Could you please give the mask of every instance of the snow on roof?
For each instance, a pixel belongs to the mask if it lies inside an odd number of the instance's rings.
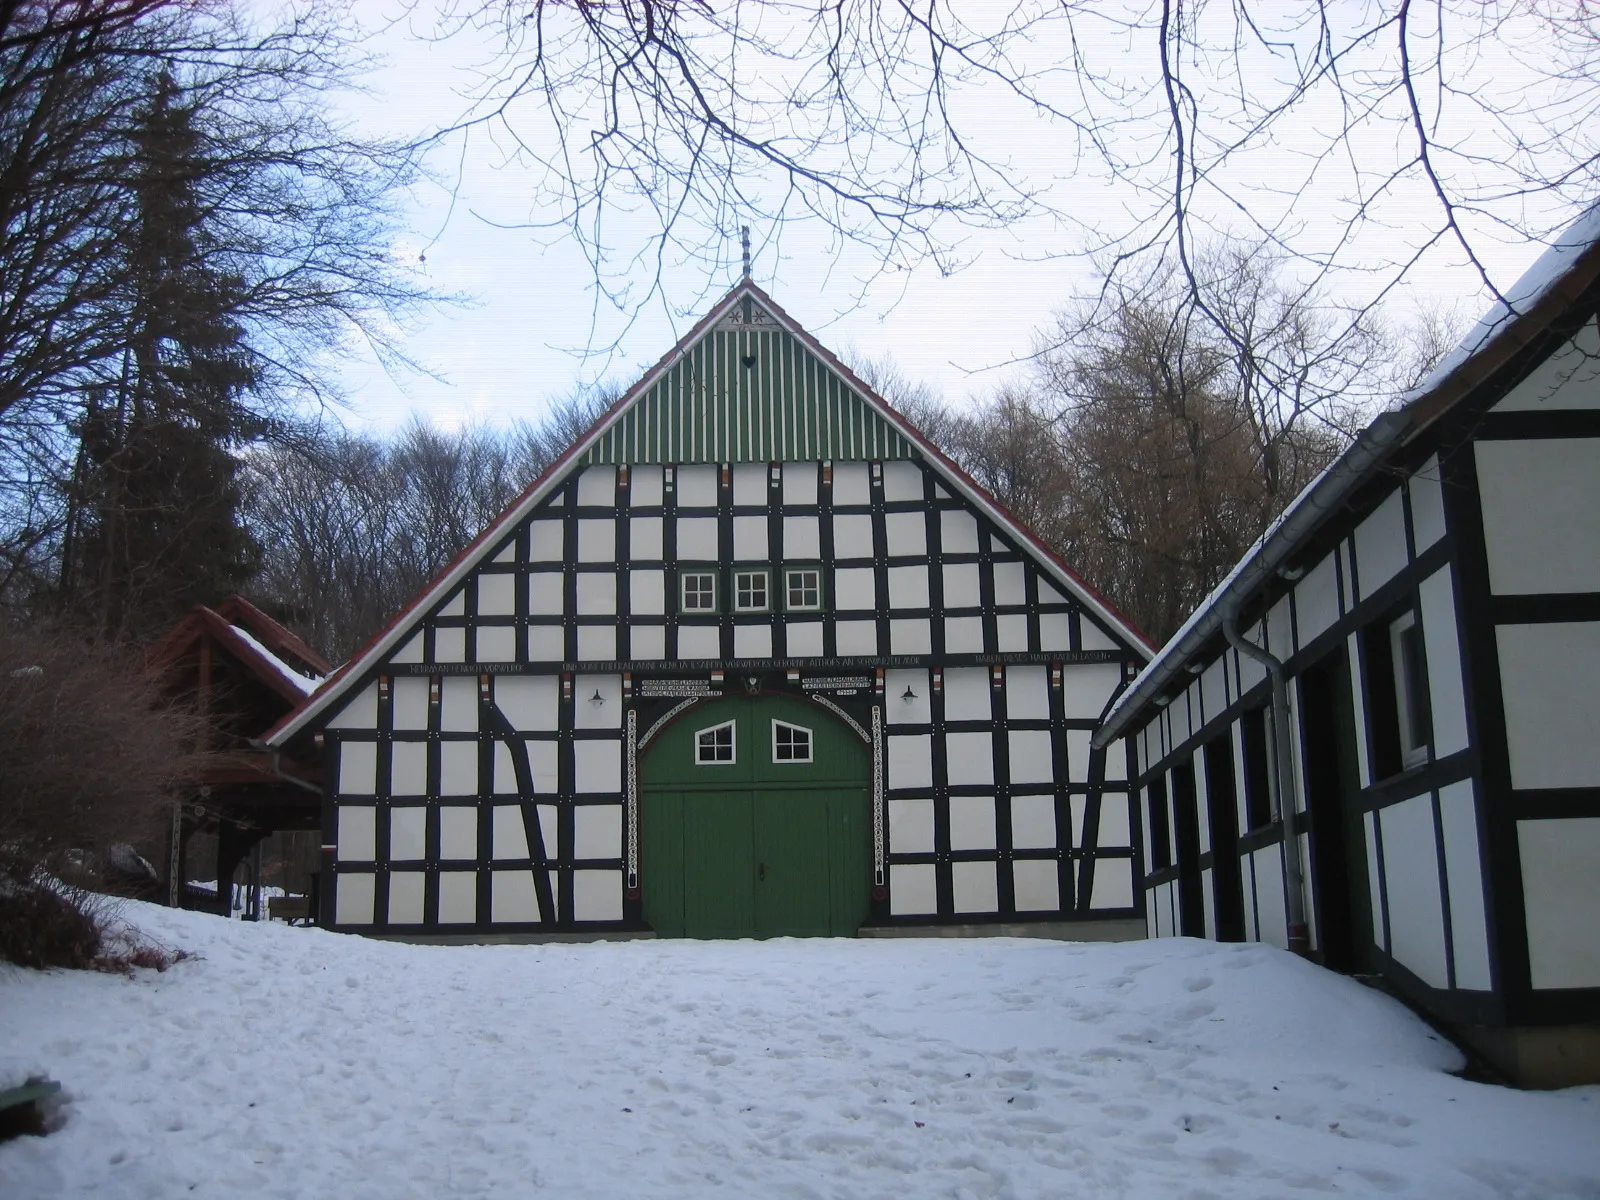
[[[304,675],[295,670],[270,650],[258,639],[246,629],[235,624],[230,626],[233,632],[274,668],[303,695],[310,696],[322,682],[322,678]]]

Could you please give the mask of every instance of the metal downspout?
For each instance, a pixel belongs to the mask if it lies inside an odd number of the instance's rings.
[[[1223,631],[1230,645],[1265,667],[1271,680],[1277,787],[1273,796],[1273,816],[1284,828],[1284,866],[1289,951],[1303,955],[1309,954],[1309,935],[1306,917],[1302,866],[1294,817],[1297,811],[1295,782],[1292,763],[1293,743],[1286,666],[1280,659],[1243,637],[1238,630],[1238,601],[1233,601],[1223,612]]]

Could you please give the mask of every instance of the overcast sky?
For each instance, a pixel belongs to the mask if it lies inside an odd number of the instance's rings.
[[[389,430],[415,413],[441,426],[538,418],[551,398],[601,378],[626,385],[664,353],[706,306],[704,275],[692,266],[665,276],[665,298],[628,317],[598,298],[590,268],[572,245],[511,226],[545,215],[538,189],[527,171],[501,165],[495,145],[482,137],[438,155],[432,166],[459,184],[454,193],[424,184],[407,207],[408,232],[397,250],[442,291],[470,295],[470,306],[428,313],[406,342],[413,356],[441,378],[388,375],[356,346],[338,367],[352,399],[344,420],[359,429]],[[1081,232],[1052,217],[966,235],[959,253],[966,267],[946,276],[930,265],[893,276],[876,275],[872,260],[807,228],[784,229],[781,247],[758,254],[753,275],[787,310],[831,347],[893,360],[906,375],[931,383],[951,403],[986,394],[1020,368],[1006,365],[1029,353],[1035,330],[1093,278],[1087,262],[1069,254],[1083,244]],[[338,106],[362,129],[411,137],[453,122],[464,109],[473,65],[483,60],[483,45],[465,37],[439,42],[419,37],[429,10],[402,17],[402,3],[362,0],[356,8],[387,65],[367,79],[367,94],[341,98]],[[999,153],[1028,164],[1029,177],[1047,182],[1055,207],[1092,224],[1116,223],[1127,200],[1102,180],[1071,176],[1058,130],[1016,122],[995,102]],[[1391,306],[1398,316],[1420,301],[1460,302],[1472,317],[1485,303],[1477,277],[1449,252],[1429,256]],[[1501,287],[1537,256],[1539,247],[1508,241],[1490,247],[1486,262]],[[1393,212],[1403,224],[1406,200],[1402,195]],[[1313,224],[1323,212],[1308,206],[1304,219]],[[736,281],[730,269],[717,290]],[[1264,154],[1261,171],[1274,169]]]

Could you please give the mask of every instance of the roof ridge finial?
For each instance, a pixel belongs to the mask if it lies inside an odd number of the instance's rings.
[[[741,227],[742,255],[743,270],[742,279],[748,281],[751,276],[751,260],[750,227],[746,225]]]

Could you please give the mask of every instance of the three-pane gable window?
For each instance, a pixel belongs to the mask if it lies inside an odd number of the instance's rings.
[[[735,722],[728,722],[721,725],[698,731],[696,735],[696,763],[701,764],[718,764],[733,763],[735,759]]]

